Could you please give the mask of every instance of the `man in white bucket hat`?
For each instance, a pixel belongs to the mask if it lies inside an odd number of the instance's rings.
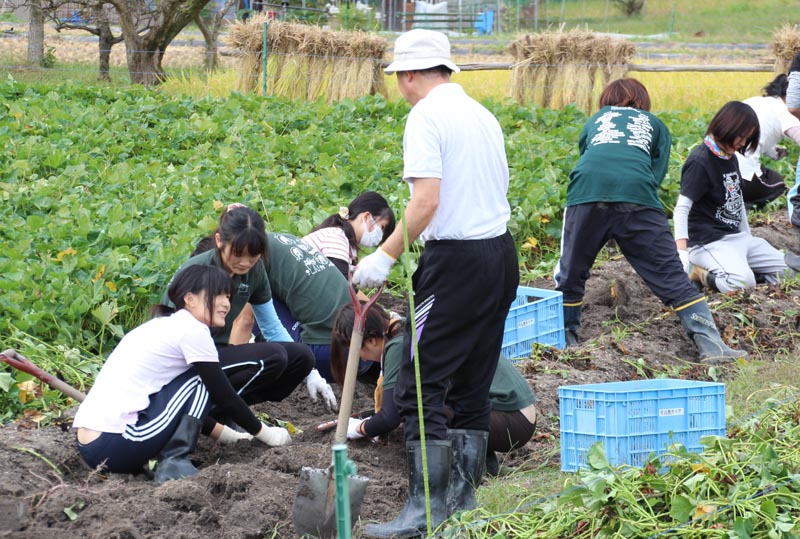
[[[455,511],[475,508],[474,490],[483,476],[490,414],[489,389],[501,349],[505,319],[519,283],[518,261],[513,240],[507,229],[510,207],[507,198],[509,175],[502,130],[494,115],[450,81],[450,73],[460,71],[451,59],[449,39],[440,32],[416,29],[398,36],[394,49],[394,60],[386,69],[386,74],[396,73],[400,92],[412,106],[405,126],[403,179],[410,185],[411,197],[403,217],[411,243],[419,237],[426,243],[413,278],[419,365],[432,525],[436,527]],[[413,361],[402,362],[395,389],[395,400],[404,423],[408,462],[409,495],[400,515],[390,523],[366,525],[365,538],[419,537],[427,527],[417,396]],[[395,260],[404,252],[403,227],[399,225],[378,250],[360,261],[352,280],[363,287],[374,287],[385,281]],[[410,319],[406,327],[403,357],[412,358]],[[454,411],[450,429],[447,425],[446,406]]]

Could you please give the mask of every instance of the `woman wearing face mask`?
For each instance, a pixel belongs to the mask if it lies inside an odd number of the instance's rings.
[[[348,207],[342,207],[337,214],[332,214],[301,240],[315,248],[331,261],[347,279],[350,270],[357,262],[358,251],[360,247],[378,247],[395,229],[395,215],[385,199],[376,192],[369,191],[361,194],[352,201]]]

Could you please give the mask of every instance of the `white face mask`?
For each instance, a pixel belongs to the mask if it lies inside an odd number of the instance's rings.
[[[363,233],[359,244],[364,247],[374,247],[379,245],[383,237],[383,231],[377,224],[370,214],[368,217],[372,225],[372,230],[367,230],[367,225],[365,222],[365,230]]]

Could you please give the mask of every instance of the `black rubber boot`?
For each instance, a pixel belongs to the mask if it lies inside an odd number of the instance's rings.
[[[452,429],[447,431],[452,447],[451,473],[450,486],[447,497],[448,507],[448,512],[452,514],[458,511],[474,509],[477,505],[475,497],[475,490],[479,485],[485,472],[488,432],[484,431],[459,429]]]
[[[408,479],[409,487],[408,500],[398,516],[393,521],[383,524],[367,524],[363,531],[363,537],[375,539],[384,539],[393,538],[404,539],[422,537],[427,534],[424,482],[421,445],[418,440],[406,444],[408,460]],[[435,529],[450,515],[447,511],[447,498],[451,469],[451,445],[449,440],[430,440],[426,442],[431,515],[432,524]]]
[[[565,343],[567,347],[579,345],[578,331],[580,327],[581,319],[582,303],[577,305],[564,305],[563,307],[565,334]]]
[[[500,469],[499,461],[495,452],[487,450],[486,461],[486,474],[491,477],[496,477],[499,475]]]
[[[735,358],[747,357],[747,352],[730,348],[722,340],[706,301],[702,299],[696,303],[691,303],[685,307],[676,307],[675,309],[689,338],[693,340],[699,351],[701,361],[707,363],[713,363]]]
[[[154,479],[157,485],[169,480],[193,476],[197,474],[197,470],[191,462],[189,456],[195,449],[202,424],[201,420],[185,414],[181,419],[174,433],[162,449],[158,456],[158,464],[155,472]]]

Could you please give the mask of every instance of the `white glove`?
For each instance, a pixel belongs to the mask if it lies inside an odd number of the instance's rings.
[[[359,432],[359,428],[361,424],[366,420],[350,417],[348,422],[347,439],[352,440],[363,438],[365,435]]]
[[[684,249],[678,249],[679,258],[683,266],[683,268],[686,273],[689,273],[691,266],[689,259],[688,250]]]
[[[316,402],[319,395],[321,396],[325,405],[330,409],[335,409],[337,405],[336,399],[333,391],[329,384],[325,380],[318,372],[317,369],[313,369],[305,379],[311,400]]]
[[[265,425],[262,421],[262,428],[255,436],[256,439],[269,446],[282,446],[291,442],[291,437],[289,433],[285,428],[279,427],[272,427]]]
[[[376,288],[385,282],[387,277],[395,260],[379,247],[375,252],[363,258],[358,264],[353,274],[352,281],[354,285],[364,288]]]
[[[227,426],[223,425],[222,430],[219,436],[216,441],[222,444],[232,444],[242,440],[252,440],[253,436],[248,433],[244,432],[239,432]]]

